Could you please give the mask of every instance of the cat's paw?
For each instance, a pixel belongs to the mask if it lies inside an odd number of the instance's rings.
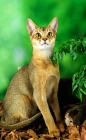
[[[60,130],[58,129],[54,129],[56,130],[52,130],[50,133],[50,135],[54,136],[55,138],[59,138],[60,136]]]
[[[62,133],[63,131],[64,133],[65,129],[64,124],[65,123],[61,122],[58,124],[58,127]]]

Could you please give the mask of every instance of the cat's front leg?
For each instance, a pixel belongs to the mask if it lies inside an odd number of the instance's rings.
[[[46,93],[44,89],[39,92],[39,90],[36,90],[34,94],[34,98],[37,105],[40,111],[43,116],[45,123],[48,128],[49,133],[57,138],[60,136],[60,132],[56,125],[52,116],[47,102]]]
[[[55,115],[56,121],[58,125],[61,132],[63,132],[65,130],[64,126],[61,115],[59,104],[57,95],[57,91],[56,93],[53,93],[53,97],[51,99],[50,97],[49,103]],[[53,89],[52,91],[54,91]]]

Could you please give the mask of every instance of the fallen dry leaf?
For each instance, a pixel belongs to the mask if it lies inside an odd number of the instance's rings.
[[[69,140],[81,140],[79,130],[79,128],[75,126],[70,126],[66,129],[68,129],[69,136]]]
[[[49,139],[53,139],[55,137],[53,135],[45,134],[41,135],[46,139],[48,140]]]
[[[81,140],[86,140],[86,120],[85,120],[82,125],[81,128],[81,133],[80,131],[81,135]]]
[[[20,137],[18,132],[15,130],[12,131],[6,136],[6,140],[21,140],[21,137]]]
[[[86,140],[86,130],[83,126],[81,129],[81,140]]]
[[[35,139],[39,138],[38,137],[35,132],[31,129],[30,129],[26,132],[30,135],[29,136],[34,138]]]
[[[66,127],[68,128],[64,131],[66,132],[61,133],[61,136],[57,139],[52,136],[48,134],[48,131],[46,126],[44,122],[44,120],[43,120],[39,122],[40,123],[35,125],[31,128],[33,129],[23,129],[19,130],[7,131],[3,128],[0,129],[0,140],[86,140],[86,119],[84,122],[81,126],[77,127],[76,126]],[[0,113],[2,110],[2,101],[0,101]],[[81,128],[80,130],[78,129]]]
[[[30,137],[28,133],[24,131],[20,132],[19,133],[19,134],[22,140],[23,139],[29,139]]]

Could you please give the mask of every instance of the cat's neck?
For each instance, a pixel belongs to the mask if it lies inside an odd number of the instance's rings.
[[[53,51],[54,50],[50,51],[52,50],[41,50],[43,51],[39,50],[33,50],[33,58],[42,60],[46,60],[50,59],[51,55],[52,57]]]
[[[50,56],[52,55],[51,52],[52,51],[46,50],[39,51],[37,50],[38,51],[34,50],[33,51],[32,61],[30,62],[32,62],[34,66],[38,67],[47,68],[47,67],[50,63],[52,66],[52,60],[51,62]]]

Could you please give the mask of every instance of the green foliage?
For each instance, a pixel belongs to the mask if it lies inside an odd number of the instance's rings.
[[[58,58],[57,53],[58,55],[57,51],[55,52],[54,53],[52,57],[51,56],[51,60],[54,66],[55,65],[56,65]]]
[[[77,96],[81,101],[82,99],[82,94],[85,94],[86,96],[86,64],[82,66],[79,71],[74,74],[72,78],[73,79],[72,84],[73,94]]]
[[[70,53],[71,56],[74,61],[79,53],[79,55],[84,55],[85,57],[86,53],[86,41],[84,40],[86,36],[86,33],[83,34],[79,36],[78,35],[76,39],[72,39],[68,41],[63,43],[60,47],[59,52],[58,50],[58,55],[59,59],[62,59],[63,57],[63,53],[66,53],[64,54],[69,53]]]
[[[58,52],[55,52],[51,59],[54,65],[55,65],[57,61],[57,57],[58,55],[58,59],[63,59],[63,53],[67,54],[68,52],[71,56],[73,61],[74,60],[77,58],[77,54],[81,55],[79,56],[86,55],[86,40],[85,42],[86,37],[86,33],[85,33],[83,34],[82,34],[76,37],[76,41],[75,39],[72,39],[68,41],[63,43],[59,49]],[[85,64],[82,66],[81,66],[80,70],[73,75],[72,78],[73,82],[72,80],[72,88],[73,94],[79,98],[81,101],[82,99],[82,94],[85,94],[86,96],[86,61],[85,59]]]

